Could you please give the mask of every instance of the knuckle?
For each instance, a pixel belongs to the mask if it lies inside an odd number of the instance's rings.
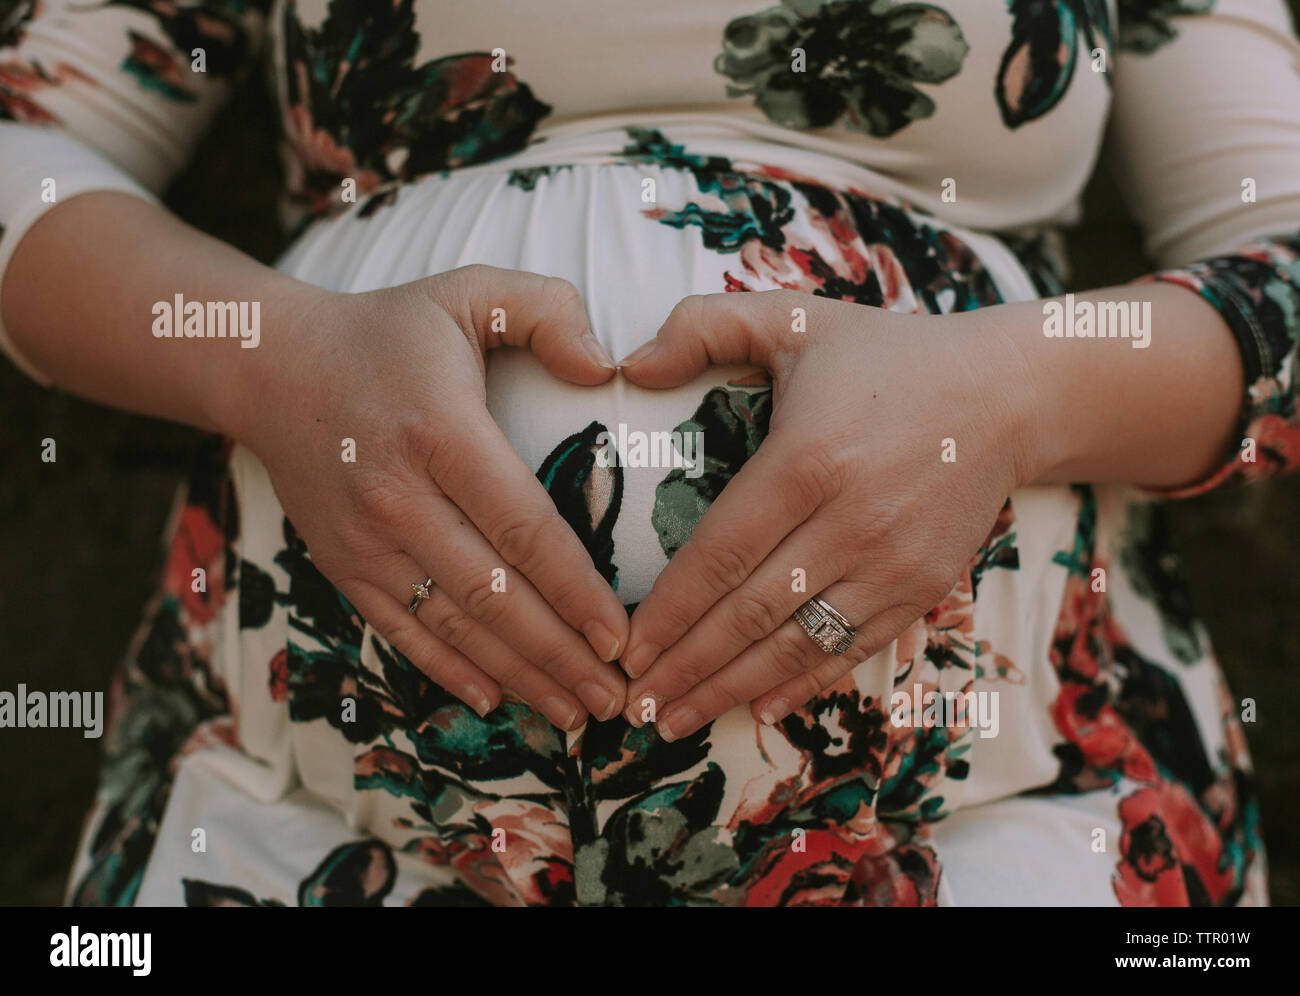
[[[492,676],[499,684],[517,694],[523,695],[525,689],[521,686],[526,683],[520,680],[525,677],[525,672],[529,669],[526,661],[514,655],[505,655],[504,659],[497,663],[490,672]]]
[[[749,576],[751,571],[750,559],[736,546],[729,544],[721,544],[714,547],[709,551],[710,567],[710,575],[715,587],[716,592],[732,591],[740,587]]]
[[[494,547],[507,562],[516,567],[521,567],[532,562],[532,558],[536,555],[545,534],[545,521],[533,516],[526,516],[502,525],[495,531],[492,541]]]
[[[576,660],[576,655],[560,641],[552,641],[548,640],[540,644],[536,651],[534,663],[545,673],[565,683],[562,679]]]
[[[668,318],[668,324],[675,326],[679,325],[689,329],[701,329],[705,327],[706,296],[702,294],[690,294],[680,299],[673,307]]]
[[[670,689],[665,694],[674,694],[695,687],[711,676],[716,668],[716,661],[694,656],[681,658],[673,662],[668,680],[664,684]]]
[[[541,314],[548,318],[558,318],[566,311],[581,303],[581,296],[576,286],[567,279],[553,276],[543,276],[538,297]]]
[[[450,674],[450,659],[447,652],[440,650],[426,650],[416,655],[406,654],[409,660],[427,677],[439,685]]]
[[[435,459],[452,441],[453,433],[438,433],[431,430],[430,420],[426,418],[414,419],[399,417],[393,428],[393,441],[397,451],[412,467],[423,469],[435,464]]]
[[[458,434],[453,432],[429,433],[426,427],[410,430],[410,435],[400,440],[405,452],[418,454],[425,474],[441,487],[445,486],[449,471],[454,470],[464,458],[463,441],[457,438]]]
[[[572,572],[568,571],[557,577],[547,575],[544,583],[539,583],[536,579],[539,573],[531,563],[520,568],[521,572],[532,581],[542,596],[564,619],[575,619],[591,609],[595,602],[595,596],[582,576],[572,576]]]
[[[391,647],[399,652],[427,676],[436,682],[450,673],[454,658],[453,651],[429,637],[427,631],[423,631],[419,624],[410,625],[403,623],[383,635]]]
[[[896,534],[905,534],[903,528],[905,509],[900,501],[886,498],[866,503],[859,514],[853,518],[852,524],[857,537],[859,550],[875,549],[878,562],[897,544],[892,541]]]
[[[845,468],[842,452],[824,443],[815,443],[805,447],[793,467],[794,474],[805,492],[820,502],[840,491],[843,485]]]
[[[473,328],[472,310],[469,303],[473,300],[482,296],[485,290],[491,286],[495,268],[481,263],[471,263],[437,275],[433,279],[438,282],[432,286],[433,298],[457,323],[464,330]]]
[[[728,709],[748,700],[749,694],[742,677],[725,669],[699,689],[705,711],[712,710],[715,714],[720,714]]]
[[[353,504],[358,515],[369,521],[390,526],[395,525],[403,520],[408,507],[407,499],[403,492],[390,477],[383,475],[367,476],[367,478],[356,485]]]
[[[671,591],[666,592],[657,579],[651,590],[637,605],[634,615],[638,637],[641,641],[653,643],[660,647],[669,647],[677,641],[689,626],[681,609],[681,604],[674,599]]]
[[[772,635],[771,660],[778,674],[788,678],[803,675],[809,668],[810,650],[817,650],[804,632],[794,633],[780,630]]]
[[[784,621],[784,617],[765,599],[749,593],[737,594],[733,612],[735,632],[749,643],[757,642],[772,633]]]
[[[469,579],[465,586],[463,599],[465,612],[472,619],[489,626],[495,626],[502,618],[506,609],[506,599],[502,597],[500,592],[495,590],[490,572],[484,572],[483,576]]]
[[[487,279],[494,268],[482,263],[469,263],[449,272],[465,283],[470,284],[479,284]]]
[[[435,622],[434,629],[438,636],[453,647],[462,648],[475,628],[475,623],[472,617],[463,612],[453,604],[448,606],[446,610]]]
[[[459,303],[464,301],[469,297],[475,280],[474,273],[477,264],[469,264],[431,276],[420,282],[421,287],[432,302],[450,312],[454,311]]]

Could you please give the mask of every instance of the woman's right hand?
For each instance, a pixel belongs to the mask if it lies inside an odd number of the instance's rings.
[[[600,385],[616,368],[593,336],[577,289],[564,279],[475,265],[387,289],[353,295],[303,288],[287,327],[265,329],[243,392],[242,411],[225,420],[234,436],[262,460],[287,516],[304,540],[315,565],[382,635],[433,680],[483,715],[497,705],[506,688],[565,730],[578,727],[590,714],[605,720],[623,709],[626,681],[612,664],[627,641],[627,613],[543,487],[505,438],[486,408],[484,352],[502,345],[528,347],[552,374],[579,385]],[[408,614],[414,584],[433,578],[432,596]],[[344,439],[355,442],[355,462],[344,462]]]

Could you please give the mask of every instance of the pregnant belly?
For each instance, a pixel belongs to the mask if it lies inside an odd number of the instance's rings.
[[[986,754],[987,790],[935,759],[935,741],[885,723],[896,674],[954,695],[971,684],[977,669],[924,661],[929,635],[883,649],[779,727],[763,726],[740,704],[691,737],[669,744],[619,718],[559,737],[546,721],[513,704],[482,719],[455,702],[429,717],[423,697],[380,735],[278,716],[266,732],[245,721],[244,743],[292,744],[293,768],[307,789],[398,850],[483,870],[475,885],[505,876],[524,901],[539,901],[557,874],[582,902],[597,904],[668,896],[712,902],[776,902],[786,877],[837,867],[836,876],[878,848],[873,785],[883,772],[911,771],[887,805],[915,813],[960,805],[963,794],[1008,793],[1051,782],[1057,768],[1041,694],[1019,696],[1001,712],[1003,728],[1023,733],[969,745],[956,734],[941,749]],[[948,312],[1033,292],[1023,274],[991,240],[945,230],[868,196],[773,174],[739,174],[710,161],[592,165],[454,175],[403,188],[393,202],[317,225],[280,264],[297,277],[339,290],[369,291],[476,262],[564,277],[579,288],[597,336],[617,360],[650,337],[683,295],[786,287],[904,311]],[[644,391],[617,377],[599,388],[581,388],[553,379],[527,351],[499,350],[488,357],[487,394],[490,411],[528,467],[536,472],[627,605],[640,601],[713,500],[766,435],[772,391],[751,369],[713,368],[674,390]],[[285,630],[299,686],[360,689],[382,700],[384,715],[407,695],[378,639],[343,647],[298,618],[291,603]],[[1048,618],[1017,612],[1019,575],[1007,570],[981,581],[982,616],[967,602],[943,619],[972,656],[991,646],[1012,661],[1026,660],[1030,635],[1051,632]],[[264,474],[249,457],[236,465],[244,555],[272,565],[282,544],[280,517]],[[1017,500],[1028,563],[1046,564],[1072,541],[1074,503],[1062,494]],[[247,647],[243,688],[267,688],[266,647]],[[814,826],[821,844],[791,858],[787,828]],[[499,856],[482,841],[486,826],[509,827],[510,846]],[[793,862],[763,878],[782,854]],[[1039,761],[1024,765],[1028,742]]]
[[[579,288],[598,338],[617,361],[652,336],[680,298],[695,293],[793,288],[897,310],[943,312],[997,302],[1007,282],[1024,281],[996,243],[968,233],[958,235],[858,191],[836,191],[776,170],[736,172],[726,160],[679,159],[673,162],[608,163],[454,175],[403,188],[391,202],[358,210],[309,230],[282,261],[281,268],[304,280],[339,290],[370,291],[476,262],[563,277]],[[618,377],[599,387],[577,387],[554,378],[525,350],[498,350],[488,355],[487,392],[489,410],[523,460],[541,478],[626,605],[639,601],[712,500],[766,434],[772,394],[763,375],[751,369],[716,367],[678,388],[647,392]]]

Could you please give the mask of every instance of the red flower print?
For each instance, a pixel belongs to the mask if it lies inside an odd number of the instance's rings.
[[[221,602],[224,577],[224,538],[204,507],[188,503],[183,507],[169,553],[164,575],[164,590],[178,599],[184,612],[192,623],[203,624],[214,619]],[[204,591],[195,591],[194,569],[205,570]]]
[[[834,831],[822,829],[810,829],[795,843],[788,837],[777,838],[763,862],[763,868],[748,890],[743,905],[756,907],[818,905],[839,905],[855,866],[869,842],[861,839],[849,841]]]
[[[498,852],[491,851],[491,837],[487,843],[489,856],[499,862],[500,868],[523,902],[530,905],[544,904],[550,899],[546,889],[572,880],[573,844],[569,826],[559,811],[542,805],[518,799],[505,799],[475,806],[475,811],[490,822],[494,836],[504,831],[504,849]],[[480,867],[480,871],[486,874],[488,869]]]
[[[1124,799],[1120,806],[1120,817],[1124,827],[1121,848],[1122,857],[1113,883],[1118,900],[1125,906],[1187,906],[1193,899],[1217,903],[1236,885],[1232,867],[1219,867],[1224,843],[1213,824],[1182,785],[1163,784],[1145,788]]]
[[[288,657],[286,649],[281,649],[273,657],[269,666],[269,688],[272,701],[277,702],[287,701],[289,693],[288,684]]]

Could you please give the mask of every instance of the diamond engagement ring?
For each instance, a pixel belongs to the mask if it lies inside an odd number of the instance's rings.
[[[433,583],[432,578],[427,578],[422,584],[411,584],[410,586],[415,592],[408,605],[408,612],[414,616],[421,602],[430,598],[431,590]]]
[[[850,649],[856,636],[856,629],[848,620],[821,598],[813,597],[795,610],[793,617],[812,639],[824,652],[841,655]]]

